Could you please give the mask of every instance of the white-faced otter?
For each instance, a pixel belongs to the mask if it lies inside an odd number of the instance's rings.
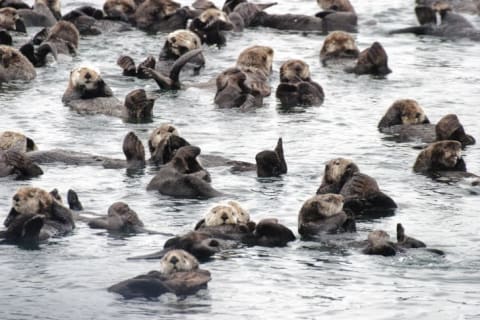
[[[145,31],[154,33],[157,32],[171,32],[178,29],[185,29],[187,25],[187,21],[193,17],[193,11],[187,7],[180,7],[179,3],[169,0],[146,0],[139,5],[133,16],[133,23],[140,29]]]
[[[25,25],[29,27],[50,27],[54,25],[61,17],[61,5],[60,0],[35,0],[32,8],[23,8],[18,11],[20,15],[25,22]]]
[[[171,250],[164,255],[160,263],[160,271],[151,271],[147,274],[123,281],[108,288],[108,292],[114,292],[120,294],[126,299],[137,298],[154,298],[166,293],[173,293],[179,296],[184,296],[196,293],[199,290],[207,287],[207,283],[211,280],[210,273],[205,270],[199,269],[199,264],[196,258],[184,250]]]
[[[221,195],[221,193],[214,189],[210,184],[211,179],[209,174],[198,162],[196,158],[200,153],[200,148],[193,146],[186,146],[177,150],[176,154],[173,158],[166,166],[162,167],[155,177],[151,180],[147,187],[147,190],[156,190],[163,194],[178,197],[188,198],[193,197],[198,197],[207,198]]]
[[[349,217],[343,210],[343,196],[338,194],[320,194],[309,199],[305,202],[300,210],[298,217],[298,230],[302,237],[307,238],[318,236],[322,234],[349,232],[355,232],[355,222],[353,217]]]
[[[394,201],[380,190],[375,180],[371,177],[361,173],[358,167],[353,161],[342,158],[337,158],[329,161],[326,165],[322,182],[316,193],[321,194],[333,193],[342,195],[345,199],[344,208],[353,212],[357,216],[363,216],[367,217],[392,215],[397,206]]]
[[[36,72],[34,67],[32,64],[21,52],[14,48],[8,46],[0,45],[0,83],[4,82],[8,82],[17,80],[28,81],[33,80],[36,76]]]
[[[37,150],[38,148],[34,141],[30,138],[21,133],[17,132],[9,131],[0,132],[0,150],[6,151],[11,149],[16,150],[22,152],[27,152]]]
[[[392,72],[388,65],[388,58],[387,54],[382,45],[378,42],[374,42],[370,47],[362,51],[359,55],[355,66],[346,68],[345,71],[350,73],[354,73],[358,75],[369,74],[376,76],[384,76]]]
[[[443,181],[448,182],[457,181],[463,178],[476,178],[476,181],[472,184],[478,184],[480,177],[467,171],[465,162],[462,157],[462,145],[460,142],[451,140],[445,140],[437,142],[431,144],[419,153],[413,167],[414,172],[421,173],[431,177],[439,181]]]
[[[226,38],[223,31],[228,31],[233,30],[234,27],[232,23],[225,12],[215,8],[210,8],[203,11],[199,16],[192,20],[192,22],[189,27],[189,29],[198,35],[203,43],[205,43],[208,45],[216,45],[219,47],[226,45]]]
[[[217,91],[215,97],[215,104],[222,108],[232,108],[237,107],[244,110],[263,105],[263,97],[270,96],[271,90],[268,79],[272,71],[272,64],[274,52],[272,48],[264,46],[254,46],[246,49],[241,52],[237,60],[236,66],[223,71],[216,79]]]
[[[391,31],[390,34],[407,33],[413,33],[419,35],[429,35],[455,39],[462,38],[467,38],[476,41],[480,41],[480,30],[476,29],[466,18],[459,14],[452,11],[451,7],[447,2],[441,1],[437,1],[432,5],[426,5],[416,6],[415,11],[420,26],[410,27]]]
[[[4,222],[5,227],[9,228],[13,223],[19,228],[28,227],[17,223],[20,220],[28,223],[31,217],[38,215],[41,221],[35,219],[35,226],[42,226],[39,228],[35,228],[38,234],[29,236],[30,240],[38,242],[42,241],[54,236],[64,235],[72,231],[75,227],[72,212],[55,199],[50,193],[42,189],[31,187],[20,187],[13,197],[12,208]],[[25,221],[25,216],[30,217]]]
[[[309,106],[314,105],[322,105],[324,98],[323,88],[316,82],[312,80],[308,64],[300,60],[294,60],[289,60],[282,64],[280,71],[280,83],[277,88],[276,92],[276,96],[284,107],[289,107],[297,105]]]
[[[341,31],[334,31],[329,34],[325,39],[322,46],[320,53],[320,58],[323,66],[327,66],[327,62],[346,62],[351,61],[357,59],[360,53],[353,37],[349,34],[345,32]]]

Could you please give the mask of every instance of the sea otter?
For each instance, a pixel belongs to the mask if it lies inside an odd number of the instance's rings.
[[[172,293],[178,296],[184,296],[193,294],[200,290],[207,287],[207,283],[211,280],[210,273],[205,270],[199,269],[199,264],[196,258],[184,250],[171,250],[164,255],[160,262],[160,271],[151,271],[147,274],[141,275],[134,278],[123,281],[108,288],[108,291],[120,294],[126,299],[139,298],[155,298],[165,293]]]
[[[439,181],[443,181],[447,182],[458,181],[463,178],[475,178],[474,185],[478,184],[480,177],[467,171],[465,162],[462,157],[462,145],[460,142],[452,140],[446,140],[432,143],[419,153],[413,167],[413,172],[421,173],[431,177]]]
[[[55,47],[57,54],[62,54],[74,56],[77,54],[80,36],[79,32],[75,25],[70,22],[66,21],[59,21],[52,27],[46,32],[46,37],[42,43],[48,43]],[[44,31],[43,30],[35,37],[40,40],[43,36]]]
[[[21,133],[17,132],[9,131],[0,132],[0,150],[6,151],[11,149],[16,150],[22,152],[26,152],[38,150],[38,148],[34,141],[30,138]]]
[[[459,14],[452,11],[451,6],[446,2],[442,1],[438,1],[431,6],[416,6],[415,11],[420,26],[405,28],[391,31],[390,34],[407,33],[413,33],[419,35],[426,35],[442,37],[454,39],[463,38],[467,38],[476,41],[480,41],[480,30],[476,29],[466,18]]]
[[[289,60],[282,64],[280,68],[280,83],[277,87],[276,96],[284,107],[288,107],[298,105],[308,106],[313,105],[322,105],[324,98],[323,88],[319,84],[312,80],[308,64],[300,60]]]
[[[54,25],[61,17],[61,5],[60,0],[35,0],[32,8],[25,8],[18,10],[19,14],[25,22],[25,25],[29,27],[50,27]]]
[[[259,4],[253,3],[246,1],[239,1],[235,0],[231,1],[227,0],[221,10],[228,14],[229,19],[233,25],[233,31],[240,32],[244,30],[244,28],[252,27],[255,23],[256,17],[264,10],[272,6],[277,4],[276,2],[263,4]]]
[[[0,177],[4,177],[12,175],[15,175],[19,178],[29,178],[36,177],[43,174],[42,169],[34,162],[25,155],[22,151],[12,150],[8,150],[4,151],[0,150]]]
[[[263,97],[270,96],[271,90],[268,79],[272,71],[272,64],[274,52],[272,48],[265,46],[252,46],[242,51],[239,56],[235,67],[227,69],[217,76],[216,81],[217,90],[214,101],[216,105],[222,108],[239,108],[243,110],[247,110],[256,107],[260,107],[263,103]]]
[[[143,168],[145,165],[145,153],[143,145],[136,135],[132,132],[129,132],[125,137],[123,143],[123,150],[126,160],[114,159],[106,157],[68,150],[55,149],[51,150],[40,150],[26,153],[25,155],[30,161],[41,164],[59,162],[69,165],[79,165],[102,166],[105,168],[114,169],[122,168],[133,169]]]
[[[480,14],[480,2],[477,0],[442,0],[445,2],[456,12],[466,13],[471,14]],[[416,5],[434,7],[439,1],[437,0],[415,0]]]
[[[355,232],[355,221],[353,217],[347,215],[343,210],[343,196],[338,194],[320,194],[309,199],[305,202],[300,210],[298,217],[298,231],[303,238],[308,238],[318,236],[322,234],[349,232]]]
[[[349,0],[317,0],[318,5],[324,10],[332,10],[340,12],[348,12],[355,13],[354,7],[352,5]]]
[[[188,198],[195,197],[208,198],[221,195],[221,193],[214,189],[210,184],[211,179],[209,174],[198,162],[196,158],[200,153],[200,148],[193,146],[185,146],[177,150],[172,160],[162,167],[154,178],[150,182],[147,187],[147,190],[156,190],[163,194],[176,197]]]
[[[355,66],[346,68],[345,71],[350,73],[354,73],[358,75],[369,74],[376,76],[385,76],[392,72],[388,65],[388,58],[387,54],[382,45],[378,42],[374,42],[370,47],[362,51],[359,55]]]
[[[173,125],[167,124],[163,124],[158,128],[154,129],[151,133],[148,140],[148,145],[151,156],[150,161],[152,164],[159,165],[165,164],[169,162],[174,156],[177,150],[182,147],[190,145],[184,138],[180,137],[177,130]]]
[[[339,63],[348,62],[357,59],[360,53],[353,37],[349,34],[343,31],[334,31],[329,34],[325,39],[322,46],[320,53],[320,59],[323,67],[332,62],[341,62]]]
[[[39,233],[30,240],[38,241],[42,241],[54,236],[64,235],[72,231],[75,227],[72,212],[55,199],[52,195],[43,189],[31,187],[20,187],[13,197],[12,208],[4,222],[5,227],[9,228],[13,224],[17,224],[17,227],[29,227],[25,225],[18,225],[18,219],[23,220],[25,216],[40,215],[43,221],[36,220],[35,224],[42,224],[41,228],[35,228]],[[25,221],[27,224],[30,218]]]
[[[367,217],[391,215],[397,207],[394,201],[380,190],[375,180],[371,177],[361,173],[358,167],[352,160],[341,158],[337,158],[329,161],[326,165],[322,182],[316,193],[321,194],[333,193],[342,195],[345,199],[344,208],[351,211],[357,216],[363,216]]]
[[[218,47],[225,46],[226,42],[226,38],[224,32],[227,31],[233,30],[234,26],[227,15],[222,11],[213,7],[202,12],[199,16],[192,20],[192,22],[188,28],[199,36],[202,42],[208,45],[217,45]]]
[[[18,11],[14,8],[8,7],[4,7],[6,8],[0,8],[0,29],[1,29],[20,32],[26,33],[26,27],[23,20],[19,15]]]
[[[10,46],[0,45],[0,83],[4,82],[8,82],[17,80],[28,81],[33,80],[36,76],[36,72],[34,67],[30,61],[18,50]]]
[[[121,202],[116,202],[108,208],[108,213],[106,217],[93,218],[88,221],[88,227],[96,229],[106,229],[109,231],[113,231],[131,233],[145,232],[144,225],[138,216],[136,212],[129,207],[127,203]]]
[[[180,7],[180,4],[171,0],[146,0],[138,6],[133,16],[133,24],[140,29],[151,33],[162,32],[171,32],[178,29],[185,29],[187,25],[188,20],[194,17],[192,10],[187,7]]]

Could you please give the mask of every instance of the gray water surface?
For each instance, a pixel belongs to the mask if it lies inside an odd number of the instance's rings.
[[[412,1],[352,1],[359,18],[359,33],[355,35],[359,48],[364,49],[374,41],[380,41],[387,51],[393,73],[382,79],[346,74],[340,69],[322,67],[318,58],[324,35],[260,29],[229,35],[226,48],[205,48],[206,67],[197,78],[185,73],[181,76],[186,84],[208,81],[225,68],[232,66],[241,51],[250,45],[270,45],[275,51],[271,84],[274,91],[278,83],[279,66],[289,58],[302,59],[310,65],[313,79],[322,85],[326,95],[324,105],[287,112],[280,108],[274,95],[265,99],[265,106],[253,112],[242,113],[237,110],[219,110],[213,105],[214,90],[193,88],[171,93],[157,92],[153,124],[132,124],[113,117],[77,115],[61,104],[71,68],[86,64],[98,68],[116,96],[122,100],[132,89],[143,88],[150,92],[158,90],[154,82],[123,77],[116,61],[121,54],[131,55],[138,63],[150,53],[157,57],[167,34],[147,35],[141,31],[81,38],[78,57],[61,60],[37,71],[38,77],[30,83],[3,84],[0,88],[0,129],[21,131],[34,138],[40,149],[61,148],[122,158],[121,143],[127,133],[132,130],[146,143],[149,132],[162,123],[172,123],[189,142],[200,147],[204,152],[252,162],[257,152],[274,147],[278,138],[282,136],[289,173],[277,179],[257,179],[254,173],[232,174],[224,167],[210,169],[212,184],[228,196],[208,200],[174,199],[145,189],[155,171],[148,167],[140,173],[129,174],[124,170],[108,170],[96,167],[75,167],[56,164],[42,166],[45,175],[28,181],[16,181],[9,177],[0,179],[0,220],[4,219],[11,207],[11,198],[19,186],[30,185],[47,189],[58,188],[65,199],[68,188],[77,190],[86,209],[104,214],[113,202],[126,201],[140,216],[149,229],[179,235],[190,230],[213,203],[234,198],[248,208],[254,221],[273,216],[297,233],[297,214],[304,201],[313,195],[320,182],[325,162],[335,157],[352,158],[364,173],[376,178],[380,188],[394,199],[399,207],[393,217],[358,222],[358,233],[351,236],[355,240],[365,239],[370,230],[382,228],[394,236],[396,223],[402,222],[408,234],[446,252],[445,258],[418,251],[390,258],[362,255],[357,249],[335,244],[297,241],[284,248],[254,247],[223,252],[201,267],[211,271],[212,279],[207,289],[183,300],[168,294],[157,301],[135,300],[128,301],[106,291],[107,287],[117,282],[158,268],[158,261],[126,261],[128,257],[159,250],[168,237],[157,235],[113,236],[80,223],[71,235],[50,241],[34,252],[12,246],[0,246],[0,298],[2,319],[271,319],[480,319],[480,275],[479,190],[462,183],[449,185],[435,182],[412,172],[411,168],[419,151],[412,148],[416,143],[400,144],[384,139],[375,127],[388,107],[398,98],[416,98],[433,123],[449,112],[458,115],[467,132],[480,140],[478,108],[480,101],[480,44],[465,40],[452,41],[409,35],[388,36],[387,30],[416,24]],[[283,1],[268,11],[312,14],[320,10],[315,1]],[[478,143],[464,151],[469,171],[480,174],[480,148]],[[64,13],[84,3],[65,1],[62,8]],[[476,26],[480,26],[479,16],[467,16]],[[17,46],[25,40],[17,37]],[[100,0],[92,3],[101,8]]]

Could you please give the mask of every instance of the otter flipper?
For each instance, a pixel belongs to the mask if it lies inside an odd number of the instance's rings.
[[[391,34],[395,34],[408,33],[412,33],[418,35],[426,35],[431,34],[433,29],[431,26],[427,25],[423,25],[421,26],[410,27],[406,28],[393,30],[388,33]]]
[[[130,92],[125,99],[125,103],[124,103],[126,110],[126,115],[129,120],[140,120],[144,121],[147,120],[151,120],[152,116],[152,110],[154,105],[155,99],[151,99],[147,97],[145,90],[141,89],[137,89]]]
[[[147,68],[155,69],[156,63],[156,61],[154,57],[150,55],[150,56],[147,57],[146,60],[139,64],[136,72],[136,76],[141,79],[147,79],[150,77],[143,71]]]
[[[137,73],[136,68],[134,61],[131,57],[122,55],[117,60],[117,65],[120,66],[123,70],[123,75],[128,76],[136,76]]]
[[[46,28],[44,28],[36,34],[34,36],[32,39],[32,43],[35,45],[39,45],[47,39],[48,35],[48,29]]]
[[[279,158],[280,162],[280,172],[284,174],[287,173],[287,166],[284,155],[283,146],[283,142],[282,138],[279,138],[277,142],[277,144],[274,150],[277,154]]]
[[[25,178],[35,177],[44,174],[40,167],[33,162],[22,153],[17,151],[11,150],[6,151],[7,164],[13,166],[20,175]]]
[[[138,256],[132,257],[128,257],[127,260],[134,260],[149,259],[147,260],[154,259],[161,259],[167,252],[171,250],[170,248],[167,248],[160,251],[154,253]]]
[[[202,53],[202,49],[196,49],[188,52],[184,54],[176,60],[172,67],[170,71],[169,77],[172,81],[174,85],[178,86],[179,89],[180,87],[179,77],[181,69],[190,61],[197,56]]]
[[[11,36],[8,32],[9,31],[4,30],[0,30],[0,45],[3,45],[12,46],[13,42],[13,40]]]
[[[178,149],[184,146],[190,145],[185,139],[176,135],[172,135],[166,139],[163,139],[158,145],[154,147],[150,145],[149,146],[152,153],[151,160],[157,165],[165,164],[169,162],[173,157]]]
[[[133,132],[129,132],[124,139],[123,144],[123,151],[126,157],[127,163],[128,168],[141,168],[145,166],[145,152],[144,147],[142,143],[138,137]]]
[[[44,225],[44,219],[45,218],[40,215],[35,215],[35,216],[31,218],[24,224],[21,237],[22,237],[22,242],[33,243],[35,243],[39,241],[39,235],[41,230]]]
[[[15,22],[15,31],[23,33],[27,33],[27,31],[25,23],[23,19],[17,19]]]
[[[83,206],[80,201],[77,194],[74,190],[70,189],[69,189],[67,193],[67,200],[70,209],[75,211],[79,211],[83,210]]]

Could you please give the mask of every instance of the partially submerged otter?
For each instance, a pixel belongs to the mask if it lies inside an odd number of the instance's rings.
[[[14,8],[10,7],[5,7],[7,8],[0,8],[0,30],[5,30],[21,32],[26,33],[26,28],[23,20],[19,15],[18,11]]]
[[[187,7],[180,7],[179,3],[169,0],[146,0],[139,5],[133,16],[132,23],[138,28],[145,31],[153,33],[160,32],[170,32],[179,29],[185,29],[187,25],[187,21],[193,17],[193,13],[191,9]]]
[[[12,47],[0,45],[0,83],[13,81],[17,80],[28,81],[33,80],[36,76],[36,72],[34,67],[30,61],[18,50]]]
[[[256,107],[260,107],[263,103],[263,98],[270,95],[271,91],[268,79],[272,71],[272,64],[274,52],[272,48],[264,46],[254,46],[243,50],[239,56],[235,67],[227,69],[217,76],[216,82],[217,90],[214,101],[216,105],[222,108],[238,108],[245,110]]]
[[[370,47],[362,51],[359,55],[355,66],[346,68],[345,71],[350,73],[354,73],[358,75],[369,74],[376,76],[385,76],[392,72],[388,65],[388,58],[387,54],[382,45],[378,42],[374,42]]]
[[[88,221],[88,227],[96,229],[106,229],[109,231],[113,231],[131,233],[145,232],[144,225],[138,216],[136,212],[129,207],[127,203],[121,202],[116,202],[109,207],[107,216],[105,217],[93,218]]]
[[[0,150],[0,177],[7,177],[5,176],[15,175],[20,178],[30,178],[38,176],[44,174],[41,168],[24,154],[23,152],[15,150],[8,150],[4,151]]]
[[[353,161],[342,158],[338,158],[329,161],[326,165],[322,182],[316,193],[321,194],[333,193],[342,195],[345,199],[344,208],[350,210],[357,216],[371,217],[392,215],[397,206],[391,198],[380,190],[375,180],[371,177],[361,173],[358,167]]]
[[[320,53],[320,59],[323,67],[332,62],[348,62],[357,59],[360,53],[353,37],[349,34],[345,32],[341,31],[334,31],[329,34],[325,39],[322,46]]]
[[[52,237],[64,235],[72,231],[75,227],[72,212],[55,199],[51,194],[42,189],[31,187],[23,187],[18,189],[13,198],[12,208],[4,222],[4,224],[7,229],[5,236],[7,240],[22,242],[26,241],[33,244],[46,240]]]
[[[343,196],[336,194],[320,194],[309,199],[305,202],[300,210],[298,217],[298,231],[303,238],[307,238],[319,236],[326,234],[348,232],[355,232],[355,222],[354,217],[347,215],[343,210]]]
[[[151,271],[147,274],[141,275],[134,278],[123,281],[108,288],[108,291],[120,294],[126,299],[137,298],[155,298],[166,293],[172,293],[178,296],[184,296],[193,294],[202,289],[206,288],[208,283],[211,279],[210,272],[200,269],[198,262],[192,255],[183,250],[170,250],[162,259],[160,263],[160,271]]]
[[[194,18],[188,28],[199,36],[202,42],[208,45],[216,45],[219,47],[226,45],[226,38],[224,32],[227,31],[233,30],[234,26],[230,20],[226,13],[216,8],[210,8],[203,11],[198,17]]]
[[[192,146],[185,146],[177,150],[173,158],[166,166],[162,167],[155,177],[151,180],[147,187],[147,190],[156,190],[163,194],[172,196],[185,198],[196,197],[208,198],[221,195],[221,193],[214,189],[210,184],[211,179],[209,174],[198,162],[196,158],[200,153],[200,148]]]
[[[313,105],[322,105],[324,98],[323,88],[317,83],[311,79],[311,75],[308,64],[300,60],[289,60],[282,64],[280,71],[280,83],[277,88],[276,92],[276,96],[280,101],[283,106],[288,107],[298,105],[308,106]]]
[[[72,110],[82,114],[102,114],[120,117],[130,121],[143,121],[152,119],[152,111],[154,103],[154,99],[147,97],[145,90],[141,89],[134,90],[126,96],[124,105],[114,96],[111,89],[104,81],[98,72],[91,68],[85,67],[79,67],[71,71],[68,86],[62,98],[62,102],[69,106]]]
[[[0,132],[0,150],[4,151],[9,150],[16,150],[22,152],[36,151],[38,148],[34,141],[30,138],[21,133],[17,132],[9,131]]]
[[[54,25],[61,17],[61,5],[60,0],[35,0],[32,8],[23,8],[17,11],[25,22],[25,25],[29,27],[50,27]]]

